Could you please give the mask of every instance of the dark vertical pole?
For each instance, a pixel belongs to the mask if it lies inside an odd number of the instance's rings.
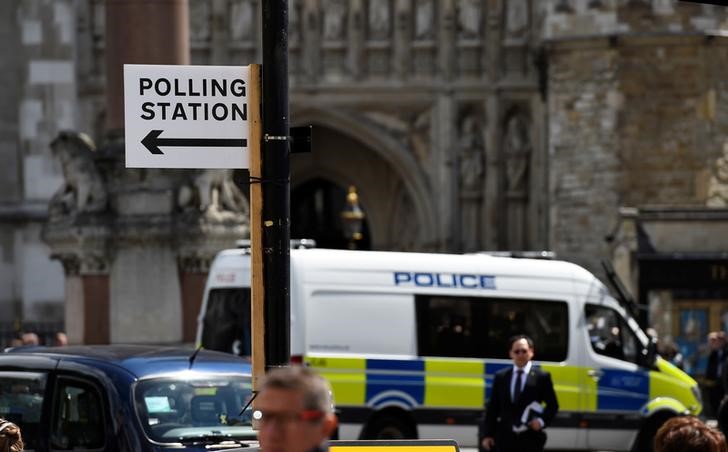
[[[287,365],[290,359],[290,175],[289,157],[290,145],[288,140],[289,130],[288,79],[288,0],[262,0],[263,52],[262,83],[263,137],[262,173],[263,185],[262,227],[263,231],[263,273],[265,313],[265,328],[264,335],[265,361],[268,368]]]

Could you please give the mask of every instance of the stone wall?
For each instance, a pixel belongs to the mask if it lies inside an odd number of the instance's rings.
[[[599,260],[611,258],[610,244],[605,240],[619,226],[619,206],[686,207],[701,208],[707,204],[712,192],[718,205],[725,196],[720,194],[728,179],[721,180],[723,161],[728,155],[725,138],[728,133],[725,99],[728,93],[721,69],[725,67],[728,39],[714,34],[712,27],[726,27],[726,9],[711,6],[678,4],[670,1],[654,2],[601,2],[601,8],[588,8],[585,2],[553,2],[569,4],[569,8],[554,9],[547,15],[544,27],[545,43],[549,53],[549,152],[551,187],[551,245],[559,255],[582,264],[593,271],[599,271]],[[695,237],[705,237],[704,231],[695,229]]]

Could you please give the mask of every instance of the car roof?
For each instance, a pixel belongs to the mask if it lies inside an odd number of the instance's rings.
[[[25,356],[38,356],[57,360],[82,364],[94,367],[101,367],[105,365],[113,365],[124,369],[139,379],[153,376],[184,371],[190,371],[203,373],[236,374],[251,375],[250,361],[230,354],[201,349],[197,351],[191,348],[141,345],[90,345],[85,346],[45,347],[20,348],[12,351],[8,354],[16,357]],[[194,355],[194,362],[189,362]]]

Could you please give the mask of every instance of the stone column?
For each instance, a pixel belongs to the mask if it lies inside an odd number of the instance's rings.
[[[107,85],[106,89],[107,105],[107,130],[118,130],[124,128],[124,117],[123,64],[190,64],[188,0],[141,1],[135,0],[106,0],[106,51]]]
[[[110,318],[109,313],[109,261],[108,256],[109,226],[104,222],[80,224],[77,218],[67,217],[62,220],[46,225],[43,234],[44,241],[50,245],[52,252],[51,257],[60,260],[64,267],[65,279],[65,326],[70,344],[105,344],[110,342],[109,331]]]

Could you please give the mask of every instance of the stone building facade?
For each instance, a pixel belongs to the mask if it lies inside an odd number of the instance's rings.
[[[673,309],[668,293],[689,289],[647,284],[641,274],[657,257],[675,259],[675,253],[697,253],[712,260],[713,275],[723,275],[728,245],[718,232],[725,223],[727,141],[726,82],[720,71],[726,61],[727,8],[662,0],[289,0],[289,58],[292,124],[314,126],[314,152],[292,156],[292,232],[319,209],[337,212],[331,197],[354,184],[365,213],[370,248],[467,252],[482,250],[554,250],[559,257],[576,262],[601,275],[600,260],[611,260],[635,296],[658,309]],[[47,145],[60,129],[76,129],[102,141],[104,134],[104,2],[100,0],[15,0],[4,3],[7,39],[0,45],[21,74],[3,74],[7,84],[21,88],[0,92],[6,104],[18,107],[3,114],[1,151],[15,167],[6,171],[6,215],[25,219],[4,225],[5,266],[20,269],[23,260],[7,250],[44,249],[38,238],[23,243],[18,234],[36,237],[44,218],[44,205],[64,178]],[[192,64],[238,65],[261,61],[261,0],[189,0],[190,48]],[[58,264],[45,260],[35,268],[48,268],[48,299],[63,299]],[[31,314],[27,295],[4,293],[2,301],[24,299],[25,317]],[[325,228],[336,230],[336,215],[322,216]],[[719,289],[705,299],[728,300]],[[670,319],[670,335],[681,328]],[[40,185],[23,183],[30,179],[43,181]],[[13,270],[26,279],[28,271]]]

